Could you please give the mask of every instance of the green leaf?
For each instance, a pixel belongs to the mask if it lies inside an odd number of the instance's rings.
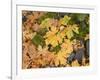
[[[60,51],[58,50],[62,50],[61,49],[60,45],[58,45],[51,50],[55,52],[56,52],[56,53]]]
[[[44,44],[44,40],[42,36],[38,34],[36,34],[32,39],[32,43],[36,45],[36,46],[40,45],[43,46]]]
[[[77,17],[79,21],[84,21],[87,15],[88,14],[77,14]]]
[[[46,13],[38,19],[38,23],[40,23],[47,18],[54,18],[58,17],[58,13],[52,12],[48,12]]]
[[[42,36],[44,36],[48,30],[46,28],[42,28],[38,31],[38,35],[39,34]]]

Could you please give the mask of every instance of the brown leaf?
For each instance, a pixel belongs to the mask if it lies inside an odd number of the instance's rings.
[[[35,32],[39,31],[40,27],[40,25],[36,23],[32,26],[33,31],[37,31]]]

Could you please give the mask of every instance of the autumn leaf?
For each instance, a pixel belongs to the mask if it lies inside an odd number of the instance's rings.
[[[33,33],[32,31],[26,30],[24,31],[23,32],[23,41],[31,40],[36,34],[36,32]]]
[[[56,20],[51,18],[47,18],[43,20],[40,25],[42,29],[43,28],[47,28],[48,29],[52,27],[53,26],[55,26],[55,28],[58,24],[58,20]]]
[[[58,42],[56,34],[58,31],[56,28],[57,27],[52,26],[51,29],[51,31],[48,31],[45,36],[44,35],[46,45],[49,45],[50,44],[54,47],[58,45]]]
[[[80,66],[80,65],[77,60],[76,60],[72,62],[72,66]]]
[[[73,51],[72,42],[71,41],[66,39],[67,40],[63,40],[65,41],[61,46],[61,50],[56,54],[55,63],[56,66],[61,65],[66,65],[66,59],[71,52]]]
[[[89,34],[86,34],[85,38],[84,36],[84,40],[88,40],[89,38]]]
[[[59,23],[63,25],[67,25],[69,21],[71,18],[69,16],[65,15],[64,18],[61,18]]]
[[[79,27],[75,24],[71,26],[74,27],[72,29],[75,33],[79,34]]]
[[[62,32],[58,32],[56,36],[57,36],[57,39],[60,45],[62,43],[64,38],[65,38],[66,35],[64,31],[60,31]]]
[[[66,52],[62,50],[60,50],[56,55],[56,57],[54,61],[55,65],[55,66],[62,65],[66,65]]]
[[[66,33],[65,33],[68,39],[71,39],[74,35],[71,27],[69,27],[66,29]]]
[[[71,41],[68,39],[64,39],[64,41],[61,46],[61,49],[67,53],[65,54],[69,54],[73,51],[73,47],[72,43],[73,45],[72,41]]]
[[[65,33],[68,39],[71,39],[74,35],[74,33],[79,34],[79,29],[77,25],[68,25],[64,30]]]
[[[43,28],[46,28],[51,27],[50,18],[46,18],[46,19],[42,21],[40,25],[42,29]]]

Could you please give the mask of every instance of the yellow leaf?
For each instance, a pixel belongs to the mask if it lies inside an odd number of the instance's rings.
[[[61,49],[56,55],[56,57],[54,61],[55,61],[55,66],[62,65],[66,65],[66,59],[71,52],[73,51],[72,42],[70,40],[66,39],[65,39],[63,44],[62,42]]]
[[[40,23],[41,28],[47,28],[51,26],[50,20],[52,19],[49,18],[45,18],[47,19],[43,20],[41,24]]]
[[[68,39],[71,39],[74,35],[72,29],[69,28],[66,33]]]
[[[58,45],[58,42],[56,34],[58,31],[56,28],[57,27],[52,26],[51,29],[51,31],[47,32],[45,36],[44,36],[46,44],[46,45],[50,44],[54,47]]]
[[[80,66],[77,60],[76,60],[72,62],[72,66]]]
[[[60,19],[60,24],[65,25],[67,25],[69,21],[71,18],[69,16],[65,15],[64,18]]]
[[[73,46],[71,41],[68,39],[64,39],[64,43],[62,43],[61,48],[62,50],[66,51],[66,54],[70,54],[73,50]]]
[[[58,42],[61,44],[62,43],[65,36],[65,34],[62,30],[62,32],[58,32],[57,36],[56,34]]]
[[[89,38],[89,34],[85,34],[87,35],[83,38],[86,40],[90,39]]]
[[[66,52],[61,50],[56,54],[56,57],[54,61],[55,62],[55,66],[62,65],[66,65]]]
[[[68,25],[64,30],[64,32],[69,40],[70,39],[74,36],[74,35],[73,31],[74,32],[78,34],[79,34],[79,27],[76,26],[78,25]]]
[[[72,28],[75,33],[79,34],[79,28],[75,23],[72,27],[74,28]]]

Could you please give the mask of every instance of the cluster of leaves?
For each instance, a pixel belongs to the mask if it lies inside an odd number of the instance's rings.
[[[47,18],[50,18],[59,19],[63,17],[66,15],[70,17],[71,17],[70,21],[68,22],[65,21],[68,21],[67,19],[69,19],[68,17],[66,20],[66,17],[64,18],[65,20],[61,20],[64,21],[66,22],[63,23],[65,23],[64,25],[68,24],[66,23],[70,24],[78,24],[80,26],[79,30],[79,34],[74,36],[77,37],[81,37],[82,38],[86,36],[86,34],[89,34],[89,14],[73,13],[58,13],[53,12],[49,12],[45,13],[45,15],[38,19],[40,20],[38,20],[40,23]]]
[[[60,24],[58,27],[58,29],[56,26],[52,25],[53,24],[49,22],[53,19],[49,18],[47,18],[42,21],[40,25],[41,27],[40,31],[36,33],[38,34],[36,35],[35,36],[32,40],[34,44],[38,45],[42,45],[40,44],[44,42],[42,41],[45,40],[45,44],[48,45],[52,45],[50,46],[56,47],[60,44],[62,43],[65,38],[68,39],[70,39],[74,37],[74,33],[79,34],[79,28],[76,24],[70,25],[67,23],[69,22],[71,18],[66,15],[64,17],[59,20],[59,24]]]
[[[86,36],[86,34],[89,34],[89,14],[82,14],[76,13],[78,14],[69,14],[70,17],[72,17],[70,21],[71,24],[78,24],[80,26],[79,30],[79,34],[77,35],[75,35],[75,37],[79,37],[82,38]]]
[[[33,31],[33,33],[36,33],[32,38],[31,40],[34,46],[35,44],[37,52],[43,52],[44,55],[46,51],[49,55],[53,54],[52,59],[54,60],[50,61],[50,63],[52,62],[54,64],[50,65],[49,63],[49,67],[53,65],[54,67],[63,66],[69,66],[67,65],[74,66],[76,63],[77,65],[75,66],[79,66],[84,65],[85,61],[82,59],[85,59],[85,60],[89,59],[89,43],[88,45],[89,37],[89,14],[73,13],[64,13],[48,12],[44,12],[44,15],[43,15],[37,19],[36,20],[39,27],[37,31]],[[45,65],[45,61],[43,62],[40,60],[42,64],[44,63]],[[51,57],[48,57],[48,59],[50,58],[51,60]],[[86,59],[84,58],[86,57]],[[44,58],[45,60],[45,57]]]

